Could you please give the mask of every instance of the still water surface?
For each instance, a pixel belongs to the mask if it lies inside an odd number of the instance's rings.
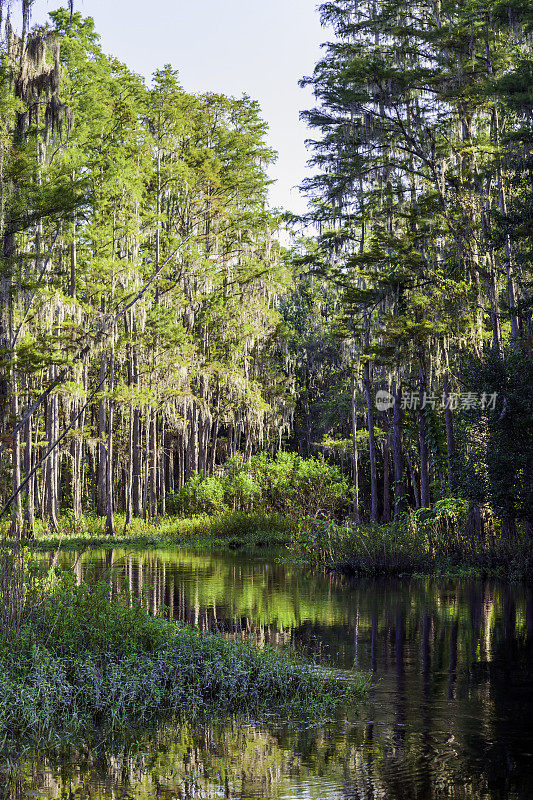
[[[29,757],[13,795],[23,798],[82,798],[124,800],[234,798],[240,800],[442,800],[446,799],[533,800],[533,593],[527,588],[476,581],[398,580],[352,581],[260,559],[254,561],[226,554],[197,554],[179,551],[92,553],[70,556],[79,580],[108,579],[113,589],[128,588],[153,610],[164,604],[171,618],[187,622],[207,631],[220,630],[232,636],[252,635],[259,644],[289,645],[341,669],[369,671],[373,679],[369,701],[358,707],[341,708],[337,719],[319,727],[290,727],[278,724],[254,726],[229,722],[199,726],[188,723],[167,725],[135,742],[135,746],[43,758]]]

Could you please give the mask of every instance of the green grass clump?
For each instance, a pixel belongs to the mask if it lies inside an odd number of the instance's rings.
[[[48,747],[85,737],[98,729],[115,732],[183,712],[191,716],[232,713],[261,718],[269,715],[319,717],[329,716],[348,690],[347,684],[334,679],[330,673],[295,658],[291,653],[258,647],[249,641],[231,640],[222,635],[208,634],[149,615],[136,601],[118,602],[109,600],[109,586],[76,586],[68,577],[47,594],[31,624],[23,626],[15,638],[5,631],[0,656],[0,750],[18,749],[23,742],[31,746]],[[355,679],[348,691],[357,696],[364,691],[364,679]]]
[[[434,508],[405,513],[390,523],[380,524],[348,522],[342,525],[327,521],[308,519],[299,521],[288,548],[288,558],[297,563],[362,575],[396,575],[409,574],[451,576],[490,577],[507,580],[533,580],[533,547],[524,534],[518,541],[506,541],[497,529],[483,540],[465,535],[466,519],[466,508],[461,500],[450,499],[437,504]]]
[[[233,549],[278,548],[287,544],[296,523],[287,517],[273,512],[226,511],[211,516],[206,514],[186,519],[175,517],[161,517],[158,522],[134,519],[125,531],[124,515],[115,514],[116,536],[105,535],[105,519],[89,515],[77,521],[66,515],[60,518],[58,531],[52,531],[38,522],[35,538],[27,543],[36,550],[56,548],[60,546],[64,549],[78,549],[86,546],[110,548],[125,546],[144,548],[169,547],[183,545],[205,549],[229,548]]]

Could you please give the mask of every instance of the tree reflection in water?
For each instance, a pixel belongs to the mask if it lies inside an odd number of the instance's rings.
[[[126,588],[154,612],[164,606],[169,618],[193,624],[206,631],[222,630],[232,636],[252,635],[259,644],[290,645],[343,669],[359,668],[372,671],[371,700],[360,709],[340,709],[338,719],[318,728],[290,729],[275,724],[245,725],[230,721],[198,727],[186,721],[132,737],[132,744],[90,746],[67,754],[27,757],[7,780],[2,800],[34,797],[125,798],[283,798],[393,800],[525,800],[533,797],[533,599],[530,589],[474,581],[386,580],[351,582],[343,577],[313,573],[272,563],[242,561],[239,557],[197,555],[183,552],[133,553],[87,553],[77,561],[78,580],[107,579],[114,595]]]

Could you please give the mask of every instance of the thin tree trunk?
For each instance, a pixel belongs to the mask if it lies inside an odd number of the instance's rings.
[[[72,466],[72,485],[73,507],[73,513],[74,519],[80,519],[83,513],[82,509],[83,479],[82,473],[83,467],[83,431],[84,425],[85,413],[84,411],[76,427],[76,433],[72,440],[71,446]]]
[[[449,376],[447,371],[444,377],[445,409],[446,443],[447,449],[448,473],[448,487],[451,494],[453,494],[456,488],[455,465],[456,456],[453,417],[453,412],[451,406],[451,392]]]
[[[106,517],[107,513],[107,503],[106,499],[107,481],[107,454],[106,441],[107,435],[106,416],[106,399],[103,395],[100,399],[98,407],[98,464],[97,471],[97,515],[101,517]],[[106,375],[106,356],[102,352],[100,363],[100,380],[104,379]],[[102,387],[102,392],[105,393],[105,382]]]
[[[53,450],[45,463],[44,478],[44,510],[45,518],[49,520],[56,531],[58,528],[58,506],[57,489],[58,485],[57,474],[57,450]],[[57,439],[58,433],[58,400],[56,394],[52,394],[49,398],[46,407],[46,421],[45,428],[48,445],[51,445]],[[56,376],[56,369],[53,365],[50,369],[50,380],[53,381]]]
[[[73,239],[71,244],[70,261],[70,280],[69,293],[72,298],[76,298],[77,286],[77,253],[76,230],[76,219],[74,219],[73,226]]]
[[[166,492],[167,478],[166,474],[167,466],[166,447],[165,449],[166,439],[166,427],[164,414],[161,414],[161,425],[160,440],[161,444],[159,461],[159,499],[161,506],[161,513],[164,517],[166,513]]]
[[[514,274],[514,262],[511,244],[511,240],[509,234],[505,232],[504,247],[506,260],[507,276],[507,289],[512,341],[516,342],[519,337],[519,332],[518,317],[516,299],[516,288]],[[504,218],[507,214],[507,206],[501,161],[499,154],[498,156],[497,176],[498,180],[498,196],[500,213]],[[494,106],[495,126],[498,148],[499,144],[500,125],[498,109]]]
[[[353,468],[354,490],[354,505],[353,509],[354,519],[356,523],[360,523],[359,496],[359,477],[358,473],[359,463],[357,436],[357,419],[356,396],[356,382],[354,376],[352,383],[352,450]]]
[[[390,510],[390,489],[389,466],[389,455],[390,451],[389,438],[389,431],[387,430],[384,437],[383,446],[383,512],[382,519],[384,523],[389,522],[391,517]]]
[[[376,448],[374,426],[373,399],[371,390],[370,367],[368,358],[366,358],[364,366],[363,377],[366,404],[369,439],[370,470],[371,492],[371,520],[378,523],[378,485],[377,481]],[[368,314],[365,312],[365,343],[367,350],[369,346],[369,323]]]
[[[25,535],[29,538],[34,538],[35,514],[34,498],[35,494],[35,480],[31,479],[28,483],[26,492],[25,505],[24,527]],[[33,435],[31,419],[28,419],[24,428],[24,437],[25,445],[23,466],[26,475],[30,474],[33,464]],[[23,411],[26,413],[27,408]]]
[[[133,479],[133,441],[134,419],[134,411],[131,403],[130,406],[129,428],[128,437],[128,459],[126,469],[125,494],[125,530],[128,528],[132,520],[132,505],[133,499],[132,495]]]
[[[393,413],[393,458],[394,480],[394,517],[406,510],[406,494],[404,476],[403,437],[402,387],[400,382],[398,385],[395,378],[392,384],[392,392],[394,400]]]
[[[13,437],[12,470],[13,474],[13,491],[17,490],[21,482],[21,463],[20,440],[20,432],[16,431]],[[21,494],[18,493],[12,509],[12,520],[11,533],[13,537],[18,538],[22,535],[22,513]],[[11,383],[12,405],[14,419],[18,419],[19,414],[18,390],[16,373],[13,369]]]
[[[423,406],[426,393],[426,377],[422,357],[419,358],[419,398],[420,402],[419,415],[419,441],[420,463],[420,504],[422,508],[428,508],[430,504],[429,458],[429,450],[427,440],[427,423],[425,410]]]
[[[142,513],[144,521],[147,521],[148,517],[148,499],[150,455],[150,417],[144,423],[145,459],[144,484],[143,493],[143,504]]]
[[[415,504],[416,509],[420,509],[420,495],[418,489],[417,481],[412,462],[407,451],[403,451],[405,452],[405,458],[407,462],[408,467],[412,485]]]
[[[142,490],[142,478],[141,433],[141,412],[137,405],[136,400],[133,411],[132,467],[132,511],[134,517],[139,518],[143,515]],[[132,345],[131,362],[133,386],[138,390],[140,387],[140,380],[137,351],[133,343]],[[136,322],[133,310],[131,313],[131,325],[133,337],[136,333]]]
[[[151,410],[150,433],[150,452],[151,456],[150,461],[150,494],[149,507],[150,517],[156,520],[158,515],[157,482],[157,409]]]
[[[113,469],[113,436],[114,408],[112,394],[114,387],[114,339],[112,334],[108,382],[109,390],[108,431],[106,461],[106,535],[114,536],[115,530],[113,512],[114,512]]]

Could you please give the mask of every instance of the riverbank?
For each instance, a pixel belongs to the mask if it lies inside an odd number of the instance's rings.
[[[266,717],[320,719],[330,716],[345,697],[360,698],[365,694],[366,679],[351,674],[349,684],[286,651],[258,647],[249,640],[231,640],[221,634],[203,634],[193,628],[150,615],[134,597],[123,597],[122,602],[109,599],[109,585],[76,585],[70,575],[63,575],[53,587],[33,583],[21,609],[20,628],[3,629],[0,650],[0,741],[4,752],[27,746],[42,748],[83,739],[97,731],[103,737],[184,713],[189,718],[232,714],[256,720]]]
[[[507,581],[533,581],[533,547],[524,534],[515,541],[506,541],[498,530],[483,540],[465,535],[465,520],[439,516],[433,509],[424,514],[407,514],[387,524],[357,524],[350,522],[343,525],[317,520],[301,521],[291,539],[289,551],[296,563],[342,572],[348,575],[375,576],[417,576],[489,578]]]
[[[190,518],[164,517],[158,523],[134,520],[126,529],[123,516],[116,515],[115,526],[118,533],[114,536],[105,535],[104,519],[93,517],[75,521],[64,517],[57,532],[37,527],[35,539],[28,541],[28,546],[35,550],[102,548],[107,549],[126,547],[137,549],[180,547],[201,551],[236,551],[254,556],[259,553],[285,562],[355,575],[378,576],[426,575],[487,578],[533,581],[533,546],[522,533],[515,542],[506,541],[497,529],[483,540],[465,535],[465,509],[455,505],[406,514],[387,524],[357,524],[349,521],[343,524],[308,518],[300,521],[278,513],[230,511],[214,515],[201,515]]]
[[[68,518],[61,518],[58,531],[52,531],[44,525],[36,525],[35,539],[27,540],[28,547],[35,550],[68,549],[81,549],[87,547],[110,549],[117,547],[146,548],[174,547],[182,545],[205,550],[218,549],[253,551],[260,549],[280,550],[289,546],[298,524],[288,517],[275,513],[248,513],[236,511],[210,515],[205,514],[188,518],[164,517],[157,521],[145,521],[136,518],[126,527],[123,515],[115,514],[115,528],[117,532],[113,537],[105,534],[105,519],[91,516],[75,521]]]

